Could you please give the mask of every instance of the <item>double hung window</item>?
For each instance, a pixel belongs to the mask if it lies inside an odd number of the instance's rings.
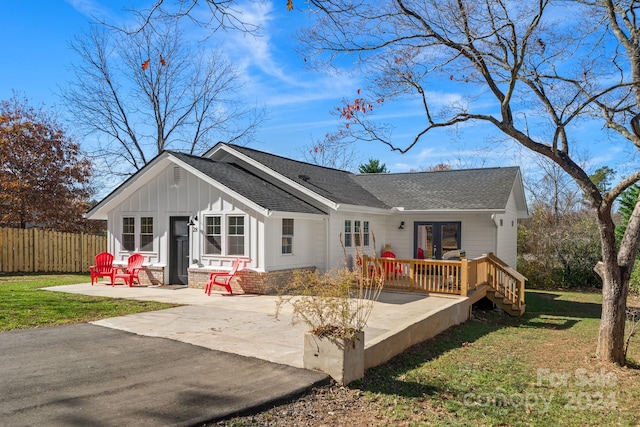
[[[122,250],[131,252],[135,250],[135,217],[123,217],[122,230]]]
[[[282,219],[282,254],[293,254],[293,245],[294,223],[294,219]]]

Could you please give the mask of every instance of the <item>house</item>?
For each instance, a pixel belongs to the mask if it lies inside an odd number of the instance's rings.
[[[165,150],[85,214],[88,219],[108,220],[108,249],[123,263],[132,252],[140,252],[145,258],[143,283],[174,284],[203,287],[210,271],[228,269],[238,256],[244,263],[239,285],[246,292],[268,293],[287,280],[295,269],[314,268],[325,271],[343,260],[342,239],[351,257],[357,243],[362,243],[366,252],[380,254],[383,247],[390,244],[399,259],[440,258],[447,250],[463,249],[469,259],[491,252],[515,269],[518,220],[528,216],[520,169],[514,167],[406,173],[358,174],[310,164],[236,145],[219,143],[201,157]]]

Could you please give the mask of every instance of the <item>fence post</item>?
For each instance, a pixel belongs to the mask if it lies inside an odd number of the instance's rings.
[[[461,296],[467,296],[468,294],[469,286],[468,279],[469,281],[468,266],[468,262],[466,258],[467,257],[461,257]]]

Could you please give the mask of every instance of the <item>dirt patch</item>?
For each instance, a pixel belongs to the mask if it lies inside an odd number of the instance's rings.
[[[384,420],[375,415],[378,411],[374,410],[375,403],[370,401],[361,390],[339,386],[334,383],[329,385],[312,389],[309,393],[292,402],[265,411],[255,415],[251,415],[218,422],[209,426],[254,426],[258,427],[277,426],[300,427],[304,426],[359,427],[388,425],[389,420]]]

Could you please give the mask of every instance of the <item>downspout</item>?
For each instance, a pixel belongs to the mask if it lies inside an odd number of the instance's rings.
[[[325,241],[325,267],[324,265],[325,271],[329,270],[329,263],[331,251],[330,250],[330,220],[331,216],[327,216],[323,221],[325,224],[325,234],[326,232]]]
[[[492,222],[493,222],[496,228],[495,235],[495,245],[493,253],[497,256],[498,256],[499,252],[499,240],[500,242],[499,233],[500,227],[498,215],[494,213],[494,214],[491,215]]]

